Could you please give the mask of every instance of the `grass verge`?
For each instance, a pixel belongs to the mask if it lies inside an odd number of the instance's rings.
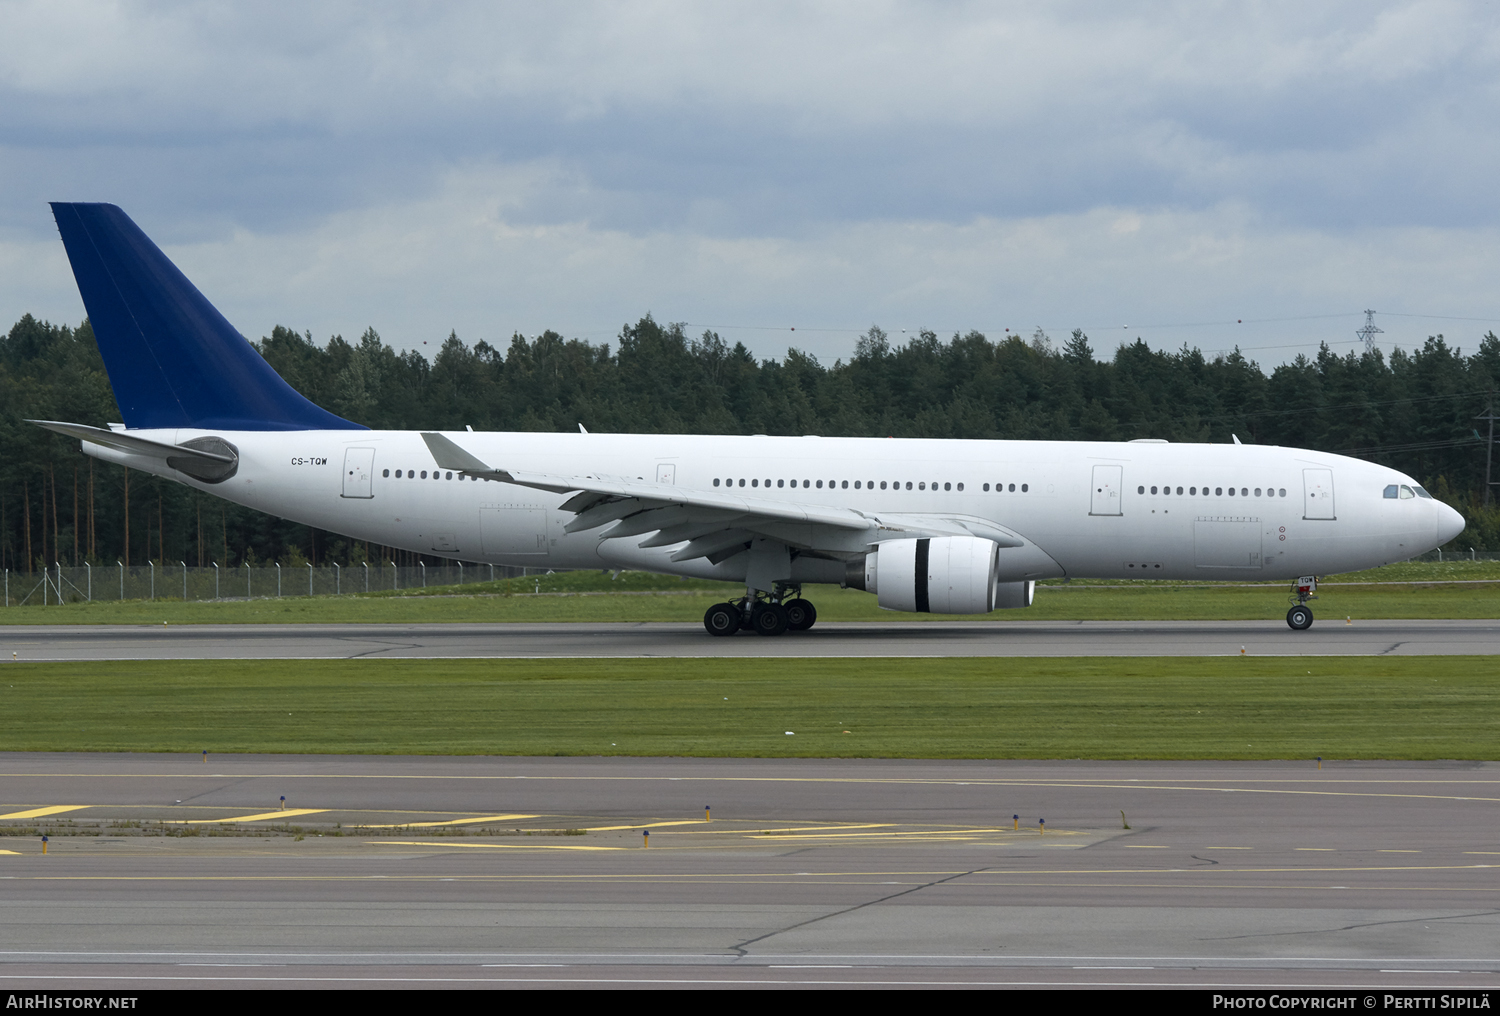
[[[1172,759],[1355,758],[1500,758],[1500,676],[1489,657],[1419,658],[783,659],[774,663],[729,660],[301,661],[293,669],[278,661],[25,663],[0,666],[0,750],[651,756]]]
[[[310,597],[207,602],[168,600],[82,603],[0,609],[0,624],[202,624],[283,623],[700,622],[708,606],[734,595],[734,586],[715,589],[659,589],[617,594],[591,592],[491,593],[468,588],[427,591],[427,595]],[[1043,621],[1048,620],[1224,620],[1281,618],[1288,608],[1285,585],[1232,586],[1156,583],[1103,586],[1052,585],[1039,587],[1032,608],[962,616],[907,614],[881,610],[872,594],[829,587],[809,587],[806,591],[824,621],[878,621],[891,624],[941,620]],[[1500,585],[1440,582],[1399,585],[1324,585],[1312,607],[1321,619],[1500,618]]]

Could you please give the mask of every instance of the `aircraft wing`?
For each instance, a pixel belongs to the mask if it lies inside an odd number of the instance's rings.
[[[557,493],[577,492],[560,506],[576,516],[563,528],[571,534],[610,525],[601,538],[612,539],[652,534],[638,545],[646,548],[687,543],[670,557],[675,562],[706,556],[713,564],[739,553],[754,536],[768,537],[801,549],[832,554],[862,553],[884,540],[976,535],[1006,547],[1020,547],[1026,542],[1017,535],[978,517],[874,512],[801,502],[794,499],[749,496],[725,490],[696,489],[630,478],[601,475],[572,476],[499,469],[480,460],[440,433],[421,433],[439,467],[479,477]]]

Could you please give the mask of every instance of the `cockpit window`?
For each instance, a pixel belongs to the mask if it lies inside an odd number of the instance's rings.
[[[1418,496],[1422,498],[1432,499],[1432,495],[1420,486],[1415,486],[1414,489]]]
[[[1393,484],[1385,487],[1383,493],[1383,497],[1386,499],[1396,499],[1398,496],[1398,485]]]
[[[1401,499],[1410,499],[1416,496],[1410,487],[1401,484],[1400,493]]]

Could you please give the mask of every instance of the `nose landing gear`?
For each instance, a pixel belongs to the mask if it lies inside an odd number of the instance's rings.
[[[1316,576],[1301,576],[1294,585],[1291,599],[1294,604],[1287,614],[1286,620],[1291,629],[1301,631],[1310,628],[1314,619],[1311,609],[1306,606],[1307,601],[1316,598]]]
[[[708,633],[715,636],[731,636],[743,628],[767,636],[780,635],[787,631],[802,631],[811,628],[816,621],[817,613],[813,603],[800,597],[800,586],[784,586],[777,589],[774,594],[757,593],[754,597],[747,596],[734,601],[716,604],[710,607],[704,616],[704,626]]]

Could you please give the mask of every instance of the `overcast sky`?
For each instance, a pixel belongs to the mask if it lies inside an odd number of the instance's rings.
[[[1364,308],[1376,309],[1382,348],[1411,347],[1436,331],[1469,350],[1500,319],[1499,22],[1493,3],[825,3],[174,3],[0,2],[0,328],[26,313],[75,324],[84,315],[46,201],[108,201],[121,205],[248,337],[282,323],[322,340],[374,327],[395,346],[433,349],[453,329],[469,343],[545,329],[605,342],[642,314],[712,329],[769,357],[795,344],[831,364],[865,328],[1050,332],[1084,328],[1101,353],[1139,335],[1156,347],[1244,348],[1269,367],[1326,340],[1339,352],[1354,348]]]

